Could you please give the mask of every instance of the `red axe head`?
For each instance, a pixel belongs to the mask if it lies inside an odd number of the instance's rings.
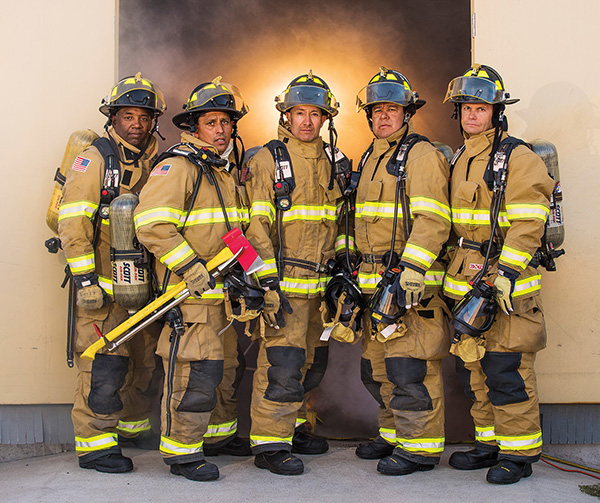
[[[252,274],[266,265],[263,261],[239,228],[234,228],[225,234],[222,238],[226,245],[234,255],[240,250],[243,252],[237,258],[238,261],[247,274]]]

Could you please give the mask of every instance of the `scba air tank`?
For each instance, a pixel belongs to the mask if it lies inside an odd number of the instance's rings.
[[[555,183],[555,187],[551,197],[550,211],[547,222],[546,229],[546,241],[553,249],[557,249],[562,245],[565,235],[563,205],[563,197],[560,180],[560,176],[557,149],[552,143],[542,139],[535,139],[530,144],[532,149],[544,162],[547,168],[549,174]]]
[[[148,269],[141,267],[144,255],[142,248],[136,238],[133,218],[135,209],[140,199],[134,194],[124,194],[115,198],[110,204],[109,214],[113,292],[115,302],[130,312],[139,310],[150,300],[151,292],[151,287]]]

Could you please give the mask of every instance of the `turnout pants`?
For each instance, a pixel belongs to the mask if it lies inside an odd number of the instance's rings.
[[[272,327],[266,326],[266,343],[261,340],[260,344],[256,371],[254,375],[251,411],[252,426],[250,433],[250,439],[253,455],[261,452],[282,450],[291,451],[294,430],[296,425],[305,421],[305,411],[302,405],[307,393],[319,385],[326,370],[328,355],[328,343],[319,340],[323,329],[319,308],[321,304],[321,298],[306,299],[290,297],[289,301],[294,313],[286,316],[286,326],[277,330]]]
[[[93,361],[80,359],[81,353],[98,338],[93,326],[94,322],[105,335],[128,318],[128,312],[114,303],[97,310],[77,309],[75,352],[78,374],[72,414],[75,436],[75,448],[78,456],[90,460],[112,453],[119,453],[118,436],[131,438],[151,429],[149,418],[152,404],[158,390],[161,373],[155,354],[159,331],[159,324],[152,324],[110,353],[105,350],[98,353]]]
[[[542,304],[539,297],[514,301],[514,311],[510,316],[499,311],[492,329],[485,333],[486,353],[480,361],[466,364],[456,356],[456,368],[466,394],[473,402],[471,413],[474,422],[476,446],[483,450],[499,450],[499,458],[522,462],[534,462],[539,460],[542,448],[542,439],[539,414],[539,405],[534,367],[536,352],[545,346],[546,335]]]
[[[235,332],[231,326],[220,336],[219,332],[229,325],[225,315],[223,303],[216,305],[191,304],[182,306],[184,333],[178,335],[169,325],[165,325],[160,336],[157,353],[162,357],[165,374],[164,388],[161,409],[161,435],[160,450],[167,465],[180,464],[204,460],[203,445],[206,436],[220,433],[217,421],[213,426],[213,430],[209,433],[211,413],[218,403],[217,388],[222,380],[224,372],[225,342],[230,336],[227,332]],[[229,393],[222,388],[221,392]]]
[[[449,342],[449,330],[447,308],[438,293],[431,297],[424,299],[418,307],[409,310],[396,331],[383,342],[371,340],[370,334],[365,333],[361,363],[361,377],[366,388],[379,403],[379,435],[395,447],[394,454],[420,464],[438,464],[445,443],[444,428],[444,402],[441,359],[448,354]]]

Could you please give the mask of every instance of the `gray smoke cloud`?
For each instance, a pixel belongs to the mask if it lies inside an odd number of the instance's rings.
[[[179,112],[194,87],[219,75],[239,88],[250,107],[250,113],[239,122],[239,130],[247,148],[265,143],[275,136],[278,117],[274,99],[292,79],[311,70],[326,81],[341,105],[335,124],[339,135],[338,145],[356,164],[372,139],[363,111],[356,114],[355,97],[382,65],[402,72],[427,103],[413,119],[417,131],[435,141],[441,141],[456,149],[462,142],[456,122],[450,120],[452,106],[442,104],[448,82],[470,66],[470,0],[431,0],[427,2],[388,0],[372,0],[368,2],[335,0],[234,0],[215,2],[188,0],[120,0],[119,5],[119,78],[140,71],[158,84],[165,94],[168,110],[162,118],[160,130],[167,139],[162,148],[178,142],[180,132],[171,124],[171,118]],[[362,387],[359,376],[359,351],[355,345],[350,351],[338,348],[331,352],[334,357],[325,379],[311,404],[324,419],[327,433],[336,436],[362,436],[375,433],[377,404]],[[461,393],[449,382],[450,393],[456,397]]]

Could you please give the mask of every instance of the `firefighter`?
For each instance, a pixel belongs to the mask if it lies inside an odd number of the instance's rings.
[[[77,289],[76,304],[75,350],[78,373],[72,416],[75,434],[75,447],[80,467],[110,473],[132,471],[132,460],[122,455],[119,444],[128,439],[141,448],[157,448],[157,436],[152,434],[149,415],[160,377],[154,355],[158,334],[156,323],[144,330],[143,334],[120,346],[114,352],[98,354],[93,362],[79,358],[80,354],[98,338],[94,324],[105,334],[128,318],[128,311],[113,301],[108,208],[111,199],[119,194],[138,193],[147,181],[151,164],[158,151],[157,141],[153,134],[158,125],[158,118],[166,109],[162,92],[155,83],[138,75],[120,80],[103,101],[99,111],[108,117],[103,138],[82,152],[76,159],[68,175],[59,212],[59,236]]]
[[[449,313],[440,293],[444,270],[437,258],[448,237],[451,224],[447,190],[449,170],[445,157],[424,137],[417,135],[410,119],[425,102],[413,91],[407,78],[399,72],[382,68],[357,95],[358,112],[363,109],[375,138],[363,156],[359,167],[360,177],[356,198],[355,241],[362,258],[358,277],[362,292],[372,300],[364,318],[365,328],[361,366],[361,376],[365,386],[379,403],[379,435],[371,442],[359,444],[355,454],[364,459],[380,459],[376,470],[387,475],[401,475],[430,470],[438,463],[444,446],[444,407],[442,377],[442,359],[447,355],[449,343],[448,318]],[[380,305],[376,299],[391,299],[391,304]]]
[[[475,444],[473,450],[453,453],[449,464],[457,469],[470,470],[491,467],[487,473],[487,482],[508,485],[532,474],[531,464],[540,458],[542,443],[534,362],[536,353],[545,347],[546,337],[542,305],[540,300],[541,274],[528,263],[540,244],[549,210],[550,196],[554,186],[541,159],[524,145],[516,145],[508,158],[506,185],[496,225],[500,232],[491,234],[491,203],[495,190],[494,159],[507,137],[507,121],[504,115],[505,105],[517,102],[506,91],[501,77],[492,67],[475,64],[466,73],[450,82],[445,100],[455,103],[455,113],[465,140],[464,148],[455,155],[451,186],[451,204],[453,231],[459,239],[451,259],[444,282],[444,292],[450,299],[461,299],[471,288],[469,282],[482,270],[485,250],[491,239],[494,251],[490,253],[489,269],[481,273],[494,286],[496,298],[500,308],[494,323],[484,335],[485,355],[474,358],[456,358],[457,371],[468,397],[473,400],[471,411],[475,426]]]
[[[317,387],[321,381],[327,364],[328,352],[327,342],[319,340],[323,330],[320,307],[327,280],[326,261],[335,255],[334,249],[339,232],[342,189],[334,181],[334,160],[327,155],[319,130],[329,119],[330,143],[334,133],[332,119],[338,112],[338,104],[325,81],[311,72],[294,79],[280,96],[276,97],[276,107],[281,113],[278,130],[278,140],[270,142],[250,159],[245,170],[245,184],[251,205],[248,238],[267,265],[259,274],[261,286],[266,289],[264,315],[268,323],[265,339],[260,342],[257,366],[253,382],[250,440],[256,466],[281,475],[297,475],[303,472],[303,462],[291,453],[318,454],[328,451],[327,441],[310,435],[303,404],[308,392]]]
[[[237,336],[226,317],[223,290],[223,279],[215,280],[204,265],[224,247],[222,236],[234,227],[242,228],[248,217],[245,194],[238,184],[238,171],[240,155],[237,138],[237,122],[249,111],[238,89],[217,77],[211,82],[201,84],[193,90],[182,112],[173,117],[174,124],[183,131],[180,144],[169,150],[151,172],[148,182],[141,194],[134,220],[138,238],[157,259],[157,275],[163,292],[184,280],[191,294],[182,305],[169,313],[159,339],[157,353],[163,360],[165,378],[161,414],[161,431],[160,450],[171,473],[198,481],[214,480],[219,477],[218,467],[204,460],[204,442],[212,442],[212,455],[218,454],[221,447],[236,442],[237,421],[223,404],[223,397],[231,404],[236,363]],[[220,399],[220,409],[211,414]],[[225,384],[217,389],[223,378]]]

